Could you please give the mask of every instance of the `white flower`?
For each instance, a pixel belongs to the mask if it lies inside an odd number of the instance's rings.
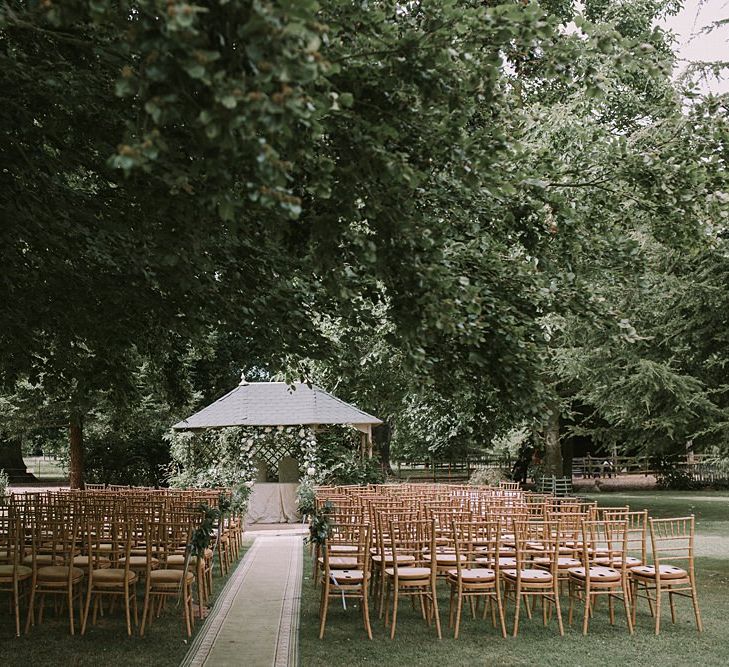
[[[314,475],[316,471],[314,467],[312,466],[311,466],[307,468],[307,475],[312,476]]]
[[[266,427],[265,429],[265,433],[269,433],[272,432],[272,428],[270,427]]]

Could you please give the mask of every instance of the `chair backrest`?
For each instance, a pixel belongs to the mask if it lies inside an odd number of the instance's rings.
[[[509,481],[503,480],[499,482],[499,488],[506,490],[520,490],[520,483],[517,481]]]
[[[388,532],[390,537],[392,552],[392,567],[397,578],[399,566],[406,567],[430,568],[432,576],[436,577],[436,558],[425,558],[429,554],[435,554],[436,550],[435,529],[435,520],[420,519],[413,521],[404,521],[396,519],[389,521]],[[407,564],[402,557],[407,557]]]
[[[651,539],[652,553],[658,577],[660,578],[660,565],[670,565],[681,566],[687,570],[693,579],[694,573],[694,552],[695,522],[694,515],[685,517],[658,519],[649,518],[649,526]]]
[[[469,511],[456,510],[452,508],[441,508],[433,509],[426,506],[426,513],[425,518],[434,521],[436,531],[440,537],[447,537],[452,541],[452,527],[453,521],[461,522],[472,520],[472,513]]]
[[[622,509],[616,512],[608,511],[604,513],[604,520],[625,520],[627,523],[627,545],[626,552],[628,556],[638,559],[642,565],[647,563],[647,543],[648,521],[648,510],[624,512]]]
[[[24,541],[20,518],[15,516],[12,517],[7,514],[0,516],[0,565],[8,565],[17,566],[22,559],[22,554],[24,545]]]
[[[583,566],[586,570],[586,578],[590,578],[590,565],[598,558],[606,558],[611,568],[620,570],[624,579],[626,575],[628,565],[624,556],[627,552],[627,532],[628,524],[626,519],[616,519],[614,520],[587,520],[582,523],[582,554]]]
[[[336,570],[331,570],[330,561],[332,546],[343,545],[354,548],[345,553],[347,560],[356,560],[356,565],[348,569],[362,570],[364,582],[367,578],[370,565],[370,554],[369,549],[371,537],[371,525],[363,522],[358,524],[347,523],[342,525],[330,524],[331,530],[320,550],[323,558],[323,572],[325,577],[336,577]]]
[[[485,559],[491,563],[490,567],[498,574],[499,566],[500,535],[498,522],[492,521],[474,520],[462,521],[454,520],[452,524],[452,531],[454,538],[454,545],[456,557],[456,568],[460,579],[463,569],[484,567],[479,563],[478,559]]]
[[[618,506],[614,507],[598,506],[596,505],[590,508],[590,520],[600,521],[601,520],[605,520],[609,518],[616,519],[620,516],[627,514],[630,510],[629,506]]]
[[[558,555],[560,540],[559,523],[555,521],[519,521],[514,524],[514,541],[517,573],[519,578],[521,571],[533,568],[532,561],[536,558],[548,558],[551,565],[553,576],[557,576]]]
[[[169,556],[182,554],[187,557],[189,555],[191,538],[193,526],[191,521],[187,521],[175,520],[174,516],[173,518],[159,525],[158,552],[158,558],[161,568],[166,568]]]

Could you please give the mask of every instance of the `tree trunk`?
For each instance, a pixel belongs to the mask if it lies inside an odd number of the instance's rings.
[[[389,476],[394,474],[391,466],[390,457],[390,447],[392,436],[392,427],[388,419],[383,424],[376,426],[373,430],[373,440],[380,458],[382,469],[385,474]]]
[[[83,488],[84,466],[84,454],[82,417],[77,414],[72,414],[69,425],[69,461],[70,487],[73,489],[79,489]]]
[[[561,477],[563,474],[563,465],[560,438],[559,409],[556,405],[552,405],[549,416],[544,429],[545,454],[544,467],[546,476],[552,476]]]
[[[0,438],[0,470],[6,470],[11,482],[23,482],[36,481],[36,478],[31,474],[27,473],[27,469],[22,455],[21,440],[18,438]]]
[[[571,479],[573,475],[573,466],[574,444],[573,440],[570,438],[563,441],[561,447],[563,476]]]

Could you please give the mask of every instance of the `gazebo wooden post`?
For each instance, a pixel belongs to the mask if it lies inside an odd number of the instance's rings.
[[[360,456],[363,461],[365,457],[371,459],[373,455],[373,448],[372,429],[371,425],[367,425],[364,429],[360,424],[357,427],[360,433]]]

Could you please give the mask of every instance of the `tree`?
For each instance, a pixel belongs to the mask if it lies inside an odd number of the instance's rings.
[[[210,372],[184,368],[187,354],[231,344],[244,365],[271,370],[334,357],[338,345],[320,325],[328,319],[340,322],[342,332],[380,326],[362,303],[382,306],[383,340],[417,381],[438,391],[426,403],[441,413],[449,395],[458,395],[468,408],[464,434],[484,415],[542,419],[555,396],[541,321],[547,314],[596,313],[594,293],[581,291],[597,272],[582,255],[599,252],[615,267],[631,247],[630,232],[652,215],[661,217],[650,232],[672,235],[689,179],[678,178],[670,202],[658,179],[670,171],[668,163],[647,167],[645,160],[666,156],[661,133],[644,130],[681,116],[680,102],[666,83],[670,52],[650,22],[663,3],[587,3],[582,35],[569,34],[559,27],[573,16],[570,1],[531,3],[425,0],[407,5],[381,0],[355,4],[301,0],[271,4],[243,1],[214,4],[97,1],[35,4],[15,1],[0,8],[0,78],[8,103],[0,106],[0,145],[10,167],[0,174],[0,213],[10,222],[0,231],[5,272],[0,295],[4,356],[0,379],[12,397],[25,385],[41,391],[70,427],[72,483],[81,484],[83,423],[108,396],[116,407],[138,401],[135,379],[141,364],[151,364],[179,405],[194,388],[215,395],[234,373],[222,353]]]

